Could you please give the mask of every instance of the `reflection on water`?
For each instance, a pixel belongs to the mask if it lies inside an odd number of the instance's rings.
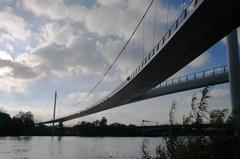
[[[18,137],[13,137],[13,139],[18,140],[22,140],[20,141],[26,142],[31,141],[32,137],[30,136],[16,136]]]
[[[108,137],[103,138],[101,137],[48,137],[23,137],[0,137],[0,159],[83,159],[95,159],[118,158],[127,159],[136,158],[140,156],[141,152],[141,145],[144,138],[139,137],[133,138],[124,137],[120,138]],[[148,138],[149,142],[149,150],[154,150],[157,145],[161,144],[162,140],[161,138]]]
[[[62,140],[62,137],[60,136],[58,137],[57,138],[59,142]]]

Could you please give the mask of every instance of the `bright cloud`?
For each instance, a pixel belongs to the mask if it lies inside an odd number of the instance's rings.
[[[68,45],[73,41],[75,37],[73,32],[73,28],[68,25],[61,26],[57,23],[48,23],[44,25],[42,29],[43,38],[44,42],[49,44],[66,45],[66,46]]]
[[[1,79],[3,78],[0,78],[0,90],[3,91],[13,93],[26,93],[26,86],[27,88],[25,81],[15,79],[11,77],[4,77],[6,78]]]
[[[41,74],[39,74],[31,67],[25,64],[20,62],[16,59],[12,58],[13,57],[9,54],[3,51],[0,51],[0,90],[9,92],[24,93],[26,90],[28,84],[40,78]]]
[[[127,1],[129,0],[115,1],[111,1],[99,0],[92,8],[87,8],[83,6],[77,5],[66,5],[63,0],[55,1],[51,0],[47,1],[29,0],[31,1],[22,1],[23,6],[25,10],[33,12],[36,16],[43,16],[47,17],[52,20],[56,20],[60,21],[63,20],[73,22],[81,22],[87,28],[89,32],[94,32],[101,36],[114,35],[118,36],[125,39],[129,37],[134,27],[143,14],[146,8],[150,1],[140,0],[142,1],[137,0]],[[164,24],[168,23],[170,24],[174,19],[175,21],[175,17],[179,12],[179,8],[171,8],[171,13],[166,21],[165,16],[168,10],[164,4],[160,0],[157,10],[162,13],[157,16],[164,16],[160,22]],[[147,20],[152,20],[151,18]],[[153,18],[153,14],[151,17]]]
[[[6,33],[2,33],[0,36],[0,40],[1,42],[6,41],[14,41],[14,37],[11,35]]]
[[[30,36],[30,32],[27,28],[27,24],[25,23],[24,19],[20,17],[15,14],[12,8],[8,7],[1,11],[0,14],[0,29],[2,29],[7,32],[5,33],[11,34],[9,35],[5,34],[4,37],[5,38],[11,39],[12,36],[15,39],[25,40]]]
[[[6,51],[11,52],[9,53],[13,53],[14,52],[14,48],[13,45],[9,44],[7,44],[6,47]]]
[[[11,55],[4,51],[0,50],[0,59],[3,60],[12,60],[13,58],[12,59]]]
[[[83,16],[85,9],[85,7],[77,6],[67,6],[64,4],[64,0],[55,1],[53,0],[45,1],[47,0],[42,1],[34,0],[25,1],[23,0],[22,3],[24,9],[28,11],[32,11],[35,15],[40,16],[45,16],[49,18],[50,19],[58,20],[67,19],[72,21],[76,21],[83,20],[82,14]]]

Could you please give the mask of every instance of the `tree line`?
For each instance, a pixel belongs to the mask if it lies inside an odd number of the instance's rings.
[[[21,111],[17,114],[12,118],[11,118],[9,114],[2,112],[0,112],[0,135],[2,136],[11,135],[9,136],[24,135],[31,135],[35,127],[34,119],[34,115],[29,111],[30,112],[23,112]]]
[[[211,97],[209,93],[208,87],[207,87],[201,91],[202,96],[200,98],[195,95],[193,95],[190,106],[191,106],[191,111],[183,117],[183,124],[178,124],[175,120],[175,115],[177,104],[175,101],[173,102],[170,110],[169,119],[169,124],[152,127],[148,126],[138,126],[131,124],[127,125],[119,123],[108,124],[106,116],[101,118],[103,119],[92,121],[94,122],[80,121],[75,125],[71,127],[64,126],[62,122],[58,123],[54,128],[54,134],[52,134],[52,125],[39,125],[35,124],[34,115],[30,112],[20,112],[11,118],[9,114],[0,111],[0,136],[15,136],[19,135],[46,136],[54,135],[63,136],[162,136],[166,137],[170,136],[210,136],[216,134],[221,134],[229,136],[233,135],[233,128],[232,117],[228,109],[216,110],[210,110],[208,107],[208,99]]]
[[[34,116],[30,111],[26,112],[24,112],[20,111],[20,112],[11,118],[10,115],[4,112],[0,112],[0,136],[19,136],[23,135],[40,136],[48,136],[52,135],[65,136],[140,136],[141,132],[137,129],[137,126],[130,124],[131,125],[126,125],[119,123],[107,124],[107,118],[103,116],[101,120],[96,120],[92,122],[82,121],[71,127],[65,127],[62,122],[58,123],[54,128],[54,134],[52,134],[52,125],[43,125],[41,124],[39,125],[35,123]]]

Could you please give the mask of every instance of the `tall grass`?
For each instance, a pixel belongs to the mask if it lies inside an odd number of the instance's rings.
[[[177,105],[175,100],[172,104],[169,115],[169,131],[168,135],[164,137],[164,143],[156,147],[155,156],[149,156],[148,151],[144,151],[144,155],[142,155],[142,159],[203,159],[240,159],[240,143],[239,136],[234,136],[233,129],[233,125],[232,116],[230,112],[227,108],[220,110],[210,110],[208,102],[211,97],[209,91],[209,87],[205,87],[205,88],[201,90],[201,95],[199,98],[195,93],[192,97],[191,104],[191,110],[188,114],[183,116],[183,128],[189,126],[193,126],[190,130],[191,133],[185,136],[177,136],[179,130],[174,127],[175,123],[175,114]],[[147,149],[147,145],[145,144],[142,150]],[[203,126],[207,124],[211,126],[207,128]]]

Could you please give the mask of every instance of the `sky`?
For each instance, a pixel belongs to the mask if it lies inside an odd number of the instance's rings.
[[[105,96],[120,84],[133,70],[146,55],[162,36],[180,13],[185,4],[185,0],[161,0],[155,1],[148,14],[124,52],[101,84],[85,102],[79,103],[88,93],[109,67],[128,39],[150,3],[151,0],[42,0],[0,0],[0,110],[9,113],[12,117],[20,111],[30,111],[35,115],[35,119],[42,121],[52,119],[54,92],[58,92],[56,117],[61,117],[81,110]],[[200,89],[177,93],[122,106],[65,123],[71,125],[83,120],[90,121],[100,119],[105,116],[109,123],[118,122],[127,124],[131,123],[140,125],[143,119],[157,121],[163,124],[167,124],[171,103],[175,100],[177,104],[176,116],[177,122],[182,123],[182,116],[190,111],[191,98],[194,93],[199,95]],[[180,76],[227,64],[226,41],[222,39],[196,59],[179,71],[173,77]],[[211,97],[208,109],[216,109],[231,108],[229,83],[210,87]]]

